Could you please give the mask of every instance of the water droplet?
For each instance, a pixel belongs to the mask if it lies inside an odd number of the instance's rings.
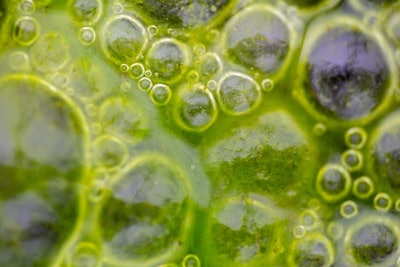
[[[188,254],[190,255],[186,255],[182,262],[183,267],[201,267],[200,259],[195,255],[193,254]]]
[[[15,51],[17,52],[14,52],[10,55],[9,60],[10,67],[14,70],[19,71],[26,71],[30,69],[29,60],[28,56],[25,52],[19,51]]]
[[[375,209],[381,211],[388,211],[391,209],[392,205],[392,200],[390,196],[386,193],[382,193],[382,192],[376,195],[373,202],[374,206]]]
[[[124,63],[120,65],[120,71],[123,73],[127,73],[128,72],[130,68],[128,67],[130,66]]]
[[[78,37],[80,42],[85,45],[90,45],[94,43],[96,39],[96,34],[93,28],[89,27],[84,27],[80,29],[78,33]]]
[[[152,25],[148,27],[148,31],[150,35],[154,36],[158,34],[158,27],[154,25]]]
[[[33,1],[31,0],[23,0],[19,5],[19,10],[24,14],[29,15],[34,13],[35,11],[35,5]]]
[[[70,0],[69,3],[68,10],[70,15],[74,22],[79,24],[86,25],[90,25],[98,21],[102,13],[103,6],[101,0]]]
[[[363,148],[367,140],[367,135],[366,131],[363,128],[355,127],[347,130],[345,134],[345,142],[348,147],[356,149],[359,149]]]
[[[322,167],[318,173],[316,181],[316,187],[317,191],[326,201],[333,202],[337,201],[343,198],[348,194],[351,189],[351,179],[349,173],[342,166],[334,164],[328,164]]]
[[[66,73],[60,72],[54,74],[51,80],[54,85],[59,88],[66,88],[68,86],[69,82],[69,77]]]
[[[373,194],[374,190],[374,187],[372,182],[370,178],[365,176],[359,178],[354,181],[353,190],[354,195],[359,198],[361,199],[365,199],[369,197]]]
[[[326,126],[324,125],[326,124],[320,123],[316,123],[313,128],[313,131],[314,135],[319,136],[320,136],[324,135],[327,130]]]
[[[146,77],[141,78],[138,82],[139,88],[139,89],[145,92],[149,91],[152,87],[153,86],[153,82],[148,78]]]
[[[131,65],[130,69],[130,73],[129,73],[131,77],[137,79],[143,76],[145,71],[143,64],[139,63],[135,63]]]
[[[172,94],[170,87],[164,84],[157,84],[153,86],[150,92],[150,97],[153,103],[158,106],[163,106],[167,104],[168,104]]]
[[[217,92],[217,98],[222,110],[226,113],[230,115],[240,115],[252,112],[252,111],[258,107],[262,100],[262,96],[259,85],[249,76],[240,73],[234,72],[229,72],[222,77],[219,82]]]
[[[21,17],[16,21],[14,26],[13,35],[14,41],[15,41],[20,45],[25,46],[29,46],[35,42],[38,38],[40,34],[40,28],[39,24],[36,19],[29,17]]]
[[[117,168],[122,165],[127,161],[128,157],[128,151],[124,143],[120,140],[114,137],[110,136],[101,136],[94,141],[93,146],[93,158],[95,166],[96,166],[110,170]]]
[[[101,255],[99,250],[95,244],[88,242],[83,242],[76,246],[76,247],[71,258],[71,263],[67,266],[72,267],[99,267],[101,264]]]
[[[346,150],[342,155],[341,160],[342,160],[342,164],[350,171],[356,171],[361,169],[363,165],[363,158],[362,154],[359,151],[351,149],[350,150]]]
[[[343,203],[342,204],[340,208],[340,212],[342,216],[343,217],[348,219],[353,217],[357,215],[358,213],[358,208],[357,204],[353,201],[350,200]]]

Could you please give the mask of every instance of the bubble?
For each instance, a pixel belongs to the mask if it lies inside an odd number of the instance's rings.
[[[154,25],[152,25],[148,27],[148,30],[149,34],[154,36],[158,34],[158,27]]]
[[[145,71],[143,64],[139,63],[135,63],[130,66],[130,73],[129,73],[131,77],[137,79],[143,76]]]
[[[178,167],[177,163],[157,154],[137,155],[122,172],[111,181],[109,198],[104,199],[100,217],[101,235],[104,241],[103,250],[104,255],[112,265],[123,266],[154,265],[154,258],[171,258],[181,254],[183,249],[181,243],[186,237],[190,221],[188,215],[190,210],[188,198],[188,190],[185,177]]]
[[[314,234],[307,235],[301,239],[297,239],[292,248],[292,252],[289,257],[289,262],[290,266],[314,267],[325,266],[331,266],[334,261],[334,250],[331,243],[328,238],[321,234],[317,233],[312,233]]]
[[[274,87],[274,84],[272,80],[267,78],[268,79],[264,79],[261,83],[261,86],[263,90],[263,91],[268,92],[272,91]]]
[[[27,54],[24,52],[20,51],[16,51],[11,54],[9,58],[9,64],[12,69],[18,71],[26,71],[30,69],[29,59]]]
[[[131,89],[131,84],[128,82],[122,82],[120,86],[121,90],[121,91],[125,92],[129,92]]]
[[[122,4],[118,3],[113,3],[113,8],[112,6],[113,13],[118,14],[120,14],[124,12],[124,6]]]
[[[196,44],[193,48],[193,50],[196,56],[200,56],[204,54],[206,52],[206,48],[204,44]]]
[[[19,5],[19,10],[24,14],[29,15],[34,13],[35,11],[35,5],[33,1],[31,0],[23,0]]]
[[[395,204],[395,207],[396,211],[400,212],[400,199],[398,199]]]
[[[366,131],[363,128],[355,127],[347,130],[345,134],[345,142],[348,147],[356,149],[359,149],[363,148],[367,140],[367,135]]]
[[[371,217],[369,220],[360,220],[349,229],[345,239],[346,249],[355,263],[371,266],[379,265],[380,266],[391,266],[390,263],[396,255],[395,255],[398,250],[398,230],[394,226],[394,222],[383,217],[381,218],[374,216],[373,221]]]
[[[150,97],[153,103],[158,106],[163,106],[167,105],[171,97],[172,93],[170,87],[164,84],[157,84],[153,86],[150,92]]]
[[[86,113],[90,116],[92,116],[92,117],[96,115],[98,111],[98,107],[96,105],[92,104],[89,104],[85,106]]]
[[[186,255],[182,262],[182,266],[185,267],[201,267],[200,259],[195,255],[193,254],[189,254],[187,255]]]
[[[253,68],[264,73],[272,73],[278,71],[284,64],[287,60],[291,49],[291,38],[290,29],[284,17],[267,5],[258,4],[260,5],[253,5],[239,12],[226,24],[222,39],[222,43],[227,54],[231,60],[246,67]]]
[[[316,181],[316,187],[317,191],[326,201],[333,202],[337,201],[343,198],[348,194],[351,189],[351,179],[349,174],[344,168],[339,165],[333,164],[328,164],[322,167],[318,173]]]
[[[316,40],[312,40],[306,41],[307,46],[309,41],[310,50],[309,55],[307,49],[303,50],[306,58],[304,63],[305,75],[305,79],[304,83],[307,97],[312,104],[320,111],[335,119],[350,120],[355,120],[364,118],[374,112],[382,102],[389,87],[391,74],[387,60],[380,44],[373,36],[368,34],[354,22],[333,27],[322,28],[323,32],[317,36]]]
[[[173,82],[180,78],[184,74],[188,67],[190,63],[190,59],[189,50],[186,44],[171,38],[163,38],[154,43],[147,52],[146,63],[154,73],[155,72],[159,73],[158,79],[165,81]]]
[[[375,209],[381,211],[389,211],[391,208],[392,204],[392,200],[390,196],[388,194],[384,193],[378,193],[375,197],[373,202],[374,206]]]
[[[217,82],[214,80],[209,80],[207,83],[207,87],[210,91],[214,91],[213,92],[217,90],[217,86],[218,86]]]
[[[217,54],[213,53],[206,53],[200,58],[199,63],[199,72],[201,77],[206,79],[209,78],[218,73],[222,70],[223,66],[221,61]]]
[[[342,203],[340,207],[340,212],[342,216],[343,217],[347,219],[351,218],[357,215],[358,213],[358,208],[357,204],[353,201],[349,200]]]
[[[400,4],[395,4],[389,11],[386,18],[385,19],[385,31],[386,29],[388,35],[394,43],[395,42],[398,46],[400,43]]]
[[[83,44],[88,46],[94,43],[96,39],[96,34],[93,28],[89,27],[84,27],[80,29],[78,35],[79,41]]]
[[[240,115],[252,112],[252,111],[258,107],[262,100],[262,96],[260,88],[256,82],[249,76],[239,73],[233,72],[229,72],[222,77],[219,82],[217,92],[217,98],[222,110],[226,113],[230,115]]]
[[[353,186],[353,194],[357,197],[361,199],[365,199],[369,197],[373,194],[374,190],[374,187],[372,182],[370,178],[365,176],[364,176],[355,180]]]
[[[193,83],[199,82],[198,81],[199,79],[199,75],[197,71],[193,70],[192,70],[188,73],[187,77],[187,81]]]
[[[153,82],[148,78],[147,77],[143,77],[138,81],[139,89],[145,92],[149,91],[152,87],[153,86]]]
[[[309,230],[314,228],[317,227],[320,221],[319,217],[315,211],[309,210],[304,210],[306,211],[302,211],[299,216],[299,222],[305,229]]]
[[[337,222],[330,222],[327,229],[328,234],[332,240],[339,240],[342,236],[344,231],[343,227],[344,226]]]
[[[218,41],[220,37],[220,33],[219,31],[215,29],[212,29],[208,31],[206,37],[208,41],[212,42],[216,42]]]
[[[147,115],[142,111],[138,105],[128,98],[121,96],[115,96],[113,97],[109,97],[101,106],[99,112],[99,118],[104,132],[117,137],[128,143],[136,143],[145,138],[148,134],[148,120]]]
[[[115,63],[119,65],[124,62],[130,63],[135,60],[137,56],[141,54],[148,41],[147,32],[141,22],[127,15],[120,15],[110,18],[103,29],[102,44],[103,49],[106,56]]]
[[[146,70],[144,73],[145,76],[149,78],[149,76],[150,78],[153,74],[151,70]],[[154,75],[157,76],[158,78],[158,75]]]
[[[305,236],[306,232],[305,228],[303,227],[305,226],[299,225],[297,226],[295,226],[293,230],[293,235],[297,238],[301,238]]]
[[[321,123],[316,123],[313,128],[313,133],[317,136],[321,136],[326,133],[327,129],[325,124]]]
[[[93,148],[93,159],[96,166],[110,170],[116,169],[122,165],[127,161],[128,157],[128,151],[125,145],[118,139],[114,137],[110,136],[101,136],[94,141]]]
[[[79,244],[78,244],[75,249],[71,258],[71,261],[68,267],[100,267],[101,265],[101,256],[100,252],[96,246],[92,243],[88,242],[83,242]]]
[[[76,23],[87,25],[87,24],[91,25],[98,21],[102,13],[103,6],[102,5],[102,1],[100,0],[69,0],[68,9],[69,14]]]
[[[120,65],[120,71],[123,73],[127,73],[128,72],[130,68],[127,64],[124,63]]]
[[[359,151],[351,149],[350,150],[346,150],[342,155],[342,164],[350,171],[356,171],[361,169],[363,164],[363,159],[362,155]]]
[[[57,71],[61,69],[66,65],[70,58],[68,43],[66,39],[61,34],[54,32],[49,32],[44,35],[35,43],[30,52],[32,64],[36,69],[42,72],[53,72]]]
[[[218,114],[215,101],[213,95],[200,84],[196,84],[188,87],[184,87],[181,91],[179,95],[178,102],[174,104],[175,110],[174,117],[178,125],[184,129],[189,131],[200,132],[204,131],[210,127],[214,123],[216,119]]]
[[[23,46],[29,46],[35,42],[38,38],[40,34],[40,26],[36,19],[29,17],[20,17],[15,23],[13,31],[13,37],[14,41]]]

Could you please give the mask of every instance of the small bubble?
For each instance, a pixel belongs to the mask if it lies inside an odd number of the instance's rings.
[[[131,89],[131,84],[128,82],[122,82],[120,86],[121,91],[125,92],[129,92]]]
[[[89,105],[86,105],[85,109],[87,114],[92,117],[96,115],[98,111],[98,107],[96,105],[92,104],[87,104]]]
[[[187,76],[187,80],[192,83],[196,83],[198,81],[199,77],[199,75],[197,71],[193,70],[189,72]]]
[[[169,86],[162,84],[155,84],[157,85],[153,86],[150,92],[150,97],[153,103],[158,106],[163,106],[167,104],[168,104],[172,94],[171,90],[169,87]]]
[[[273,90],[274,86],[274,84],[272,80],[270,79],[264,79],[261,83],[262,88],[265,92],[269,92]]]
[[[52,82],[56,87],[61,88],[66,88],[64,87],[68,86],[69,80],[69,78],[67,74],[63,73],[56,73],[52,78]]]
[[[327,229],[328,234],[333,240],[337,240],[340,239],[343,234],[344,230],[342,225],[336,222],[330,222]]]
[[[105,135],[98,138],[94,141],[93,148],[93,154],[95,166],[106,169],[111,170],[116,168],[120,166],[125,163],[128,158],[128,151],[124,143],[115,137]]]
[[[219,37],[220,37],[220,33],[219,31],[215,29],[211,29],[207,34],[207,38],[210,42],[214,42],[218,41]]]
[[[112,9],[114,14],[120,14],[124,12],[124,8],[122,4],[118,3],[114,3]]]
[[[20,17],[16,22],[14,26],[13,35],[14,40],[20,45],[25,46],[29,46],[35,42],[38,38],[40,33],[40,28],[39,24],[36,19],[29,17]]]
[[[21,2],[19,6],[19,10],[24,14],[29,15],[35,12],[35,6],[33,1],[31,0],[25,0]]]
[[[80,29],[78,35],[79,40],[82,44],[87,46],[92,44],[95,42],[96,38],[96,34],[93,28],[89,27],[84,27]]]
[[[183,267],[201,267],[200,259],[195,255],[193,254],[190,254],[186,255],[182,262]]]
[[[200,58],[199,65],[199,72],[201,77],[204,78],[202,77],[208,78],[218,73],[222,70],[223,66],[221,61],[218,55],[214,53],[206,53]]]
[[[152,25],[148,27],[148,31],[150,35],[154,36],[158,34],[158,27],[154,25]]]
[[[319,218],[315,211],[310,210],[306,210],[302,212],[301,212],[299,216],[299,223],[305,227],[307,229],[311,229],[315,228],[318,224],[319,222]]]
[[[374,203],[374,207],[376,210],[383,211],[389,211],[392,205],[392,200],[388,194],[384,193],[378,193],[375,197],[373,203]]]
[[[358,208],[357,204],[353,201],[347,201],[343,203],[342,204],[340,208],[340,212],[342,216],[343,217],[348,219],[353,217],[357,215],[358,213]]]
[[[145,71],[143,64],[139,63],[135,63],[131,65],[130,69],[130,73],[129,73],[132,78],[139,78],[143,76]]]
[[[123,73],[127,73],[128,72],[130,68],[128,67],[130,66],[124,63],[120,65],[120,71]]]
[[[82,25],[90,25],[98,21],[101,16],[103,7],[102,0],[71,0],[67,1],[64,1],[69,3],[68,12],[71,17],[75,23]]]
[[[350,171],[356,171],[361,169],[363,164],[363,159],[362,154],[358,151],[352,149],[345,151],[342,155],[342,164]]]
[[[345,132],[345,141],[346,145],[350,147],[350,148],[359,149],[363,148],[367,140],[367,135],[366,131],[362,128],[357,127],[351,128]]]
[[[297,238],[301,238],[305,236],[306,232],[305,227],[301,225],[298,225],[293,228],[293,235]]]
[[[354,195],[359,198],[361,199],[365,199],[369,197],[373,194],[374,190],[373,184],[370,178],[365,176],[359,178],[354,181],[353,190]]]
[[[110,178],[108,173],[106,170],[99,168],[101,169],[96,170],[96,174],[89,197],[92,202],[97,202],[103,199],[105,194],[105,189],[107,188],[107,184]]]
[[[314,135],[319,136],[323,136],[321,135],[325,134],[326,130],[327,130],[325,124],[321,123],[316,123],[313,128],[313,131]]]
[[[152,81],[148,78],[146,77],[141,78],[138,82],[139,88],[139,89],[145,92],[149,91],[152,87],[153,85]]]
[[[100,252],[96,245],[90,242],[83,242],[76,246],[76,247],[71,258],[71,262],[68,266],[79,267],[97,267],[101,265],[101,257]]]
[[[318,193],[327,201],[334,202],[343,198],[348,194],[351,189],[351,179],[349,174],[346,169],[339,165],[333,164],[328,164],[322,167],[318,173],[316,181],[316,188]]]
[[[12,69],[18,71],[26,71],[30,69],[29,60],[28,55],[25,53],[20,51],[16,51],[11,54],[9,58],[9,64]]]
[[[193,50],[195,54],[195,55],[199,56],[204,54],[206,50],[206,47],[202,44],[196,44],[193,49]]]
[[[144,73],[145,76],[149,78],[153,75],[152,71],[150,70],[146,70]]]
[[[217,82],[214,80],[209,80],[207,83],[207,87],[209,90],[214,92],[215,90],[216,92],[217,86]]]

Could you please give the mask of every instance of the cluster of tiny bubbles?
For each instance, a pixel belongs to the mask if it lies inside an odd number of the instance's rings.
[[[246,114],[251,112],[258,107],[262,100],[262,96],[260,88],[253,78],[247,75],[237,72],[227,72],[219,81],[217,91],[217,98],[221,108],[224,112],[230,115],[239,115]]]
[[[129,65],[128,65],[124,63],[120,65],[120,71],[123,73],[127,73],[130,69]]]
[[[15,51],[17,52],[13,52],[9,57],[9,64],[11,68],[12,69],[16,71],[26,71],[30,69],[29,57],[28,56],[25,52],[19,51]]]
[[[157,106],[163,106],[167,105],[170,99],[172,94],[171,90],[169,86],[164,84],[155,84],[151,89],[149,94],[150,96],[151,101]]]
[[[102,13],[103,6],[101,0],[69,0],[69,13],[70,15],[76,23],[81,24],[92,24],[98,21]]]
[[[18,7],[19,11],[26,15],[29,15],[34,13],[35,11],[35,5],[33,1],[31,0],[22,0]]]
[[[139,63],[135,63],[130,66],[130,70],[129,74],[131,78],[137,79],[143,76],[145,71],[143,64]]]
[[[272,91],[274,87],[274,84],[272,80],[268,78],[264,79],[261,83],[261,88],[264,90],[262,91],[268,92]]]
[[[38,22],[35,18],[25,16],[18,19],[15,23],[13,31],[13,38],[15,42],[22,46],[29,46],[33,44],[38,38],[40,34],[40,26]]]
[[[350,171],[357,171],[361,169],[363,165],[363,158],[362,154],[358,151],[353,149],[350,149],[343,152],[341,159],[343,165]]]
[[[153,84],[152,80],[147,77],[143,77],[141,78],[140,78],[138,82],[138,86],[141,91],[146,92],[150,90],[153,86]]]
[[[102,264],[101,254],[97,246],[90,242],[80,242],[74,249],[68,263],[67,264],[68,267],[100,267]]]
[[[320,219],[317,213],[313,210],[303,210],[299,215],[299,219],[298,217],[299,224],[303,226],[306,230],[309,230],[317,228],[320,223]]]
[[[119,139],[115,137],[107,135],[104,135],[99,137],[94,141],[93,146],[93,158],[95,166],[101,166],[108,170],[114,170],[122,165],[127,161],[129,154],[127,148],[123,142]]]
[[[201,267],[201,263],[199,257],[193,254],[187,254],[182,261],[182,267]]]
[[[339,200],[347,196],[351,189],[351,179],[350,175],[347,170],[340,165],[334,164],[327,164],[320,169],[317,176],[316,183],[316,190],[326,201],[330,202],[334,202]]]
[[[122,92],[126,92],[125,93],[130,91],[132,86],[131,85],[129,82],[125,81],[121,83],[120,88]]]
[[[82,44],[87,46],[91,45],[95,42],[96,38],[96,33],[93,28],[89,27],[81,27],[83,28],[79,29],[78,36],[79,40]]]
[[[353,217],[357,215],[358,213],[358,208],[357,204],[353,201],[352,200],[348,200],[348,201],[343,202],[340,207],[340,213],[344,219],[345,218],[348,219]]]
[[[154,25],[150,25],[148,28],[148,31],[151,36],[154,36],[158,34],[158,27]]]
[[[388,211],[391,209],[393,202],[391,197],[386,193],[380,192],[374,197],[373,204],[374,208],[379,211]]]
[[[85,106],[85,110],[87,114],[91,117],[95,117],[93,116],[97,115],[98,111],[98,107],[94,104],[88,104]]]
[[[362,199],[366,199],[370,197],[373,194],[374,190],[374,186],[372,181],[369,177],[365,176],[363,176],[358,178],[354,181],[353,188],[353,193],[357,198]]]
[[[322,123],[316,123],[313,127],[313,134],[316,136],[320,136],[324,135],[327,130],[326,125]]]
[[[347,130],[345,134],[345,142],[348,147],[355,149],[359,149],[363,148],[367,140],[367,135],[366,131],[363,128],[355,127]]]

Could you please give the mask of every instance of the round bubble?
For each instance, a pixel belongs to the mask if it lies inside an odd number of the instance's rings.
[[[138,82],[139,89],[142,91],[146,92],[150,90],[153,86],[153,84],[152,80],[146,77],[142,77]]]
[[[78,37],[81,43],[85,45],[90,45],[94,43],[96,39],[96,34],[93,28],[89,27],[84,27],[80,29],[78,33]]]
[[[157,73],[159,74],[158,78],[165,81],[173,82],[177,79],[183,76],[184,73],[187,69],[190,63],[189,49],[186,44],[171,38],[165,38],[159,40],[152,45],[148,51],[146,58],[146,63],[147,65],[153,73]]]
[[[240,115],[244,114],[249,113],[258,107],[262,100],[262,96],[260,88],[258,84],[249,76],[239,73],[233,72],[229,72],[222,77],[219,82],[217,92],[217,98],[222,110],[228,114],[233,115]]]
[[[323,166],[318,173],[316,181],[316,188],[318,193],[327,201],[333,202],[339,200],[343,198],[348,194],[351,189],[351,179],[349,174],[344,168],[339,165],[332,164],[328,164]]]
[[[100,17],[102,13],[102,1],[100,0],[70,0],[68,6],[68,10],[71,17],[73,18],[74,22],[81,24],[89,25],[95,23]]]
[[[264,73],[272,73],[278,71],[283,65],[287,59],[291,48],[291,30],[286,20],[280,14],[270,7],[266,5],[253,5],[235,14],[225,27],[222,39],[222,43],[227,54],[232,61],[249,68],[254,68]]]
[[[70,53],[68,43],[64,36],[58,33],[54,32],[49,32],[42,36],[33,46],[30,53],[32,64],[36,69],[42,72],[54,72],[59,70],[66,65],[70,58]]]
[[[19,71],[26,71],[30,69],[30,67],[29,58],[27,54],[21,51],[17,51],[15,52],[14,52],[10,55],[9,60],[10,67],[14,70]]]
[[[73,267],[100,267],[101,265],[101,254],[97,246],[92,243],[88,242],[82,242],[76,246],[72,254],[69,265],[66,266]]]
[[[13,31],[13,37],[14,41],[23,46],[29,46],[35,42],[38,38],[40,34],[40,26],[36,19],[29,17],[23,17],[18,19],[15,23]]]
[[[174,117],[178,125],[184,129],[190,131],[201,132],[207,129],[215,122],[218,113],[215,101],[213,95],[200,84],[197,84],[186,87],[186,86],[182,88],[178,98],[178,102],[174,104],[175,112]]]
[[[143,65],[144,64],[139,63],[135,63],[130,66],[130,70],[129,74],[131,77],[136,79],[142,77],[144,75],[145,69]]]
[[[359,151],[351,149],[350,150],[346,150],[342,155],[342,164],[350,171],[356,171],[361,169],[363,165],[363,158],[362,154]]]
[[[355,127],[347,130],[345,134],[345,139],[346,145],[350,147],[350,148],[359,149],[363,148],[367,140],[367,135],[366,131],[363,128]]]
[[[147,33],[146,29],[141,22],[134,18],[126,15],[120,15],[110,18],[103,29],[102,38],[102,46],[106,56],[115,63],[119,65],[122,63],[128,63],[135,62],[137,57],[141,54],[148,41]]]
[[[153,103],[158,106],[162,106],[167,105],[171,97],[172,93],[170,87],[164,84],[157,84],[153,86],[150,92],[150,97]]]
[[[199,258],[195,255],[191,254],[187,255],[186,255],[182,262],[183,267],[201,267],[201,263]]]
[[[31,0],[23,0],[19,5],[19,10],[23,13],[29,15],[35,12],[35,5],[33,1]]]
[[[213,53],[206,53],[200,58],[199,63],[199,72],[201,77],[207,79],[218,73],[222,70],[222,64],[221,60],[217,54]]]
[[[358,207],[356,203],[353,201],[350,200],[343,203],[342,204],[340,208],[340,212],[343,217],[346,218],[351,218],[357,215],[358,211]]]
[[[375,197],[373,202],[375,210],[385,211],[389,211],[392,205],[392,200],[390,196],[386,193],[378,193]]]
[[[353,194],[356,196],[361,199],[365,199],[369,197],[373,194],[374,190],[374,188],[373,183],[369,177],[364,176],[355,180],[353,186]]]
[[[93,146],[93,156],[94,165],[100,168],[111,170],[116,168],[123,164],[127,161],[128,157],[128,152],[127,148],[123,142],[116,138],[111,136],[102,136],[94,141]]]
[[[390,71],[382,49],[375,39],[356,26],[343,25],[343,26],[330,27],[325,30],[312,45],[312,49],[307,57],[305,81],[304,82],[308,97],[315,106],[328,115],[338,119],[351,120],[360,119],[365,117],[372,113],[381,103],[389,86],[390,78]]]

